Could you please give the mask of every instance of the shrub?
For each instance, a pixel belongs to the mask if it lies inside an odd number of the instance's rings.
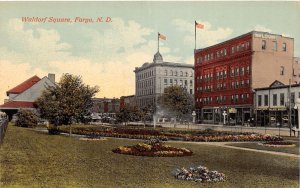
[[[21,109],[17,114],[17,119],[15,123],[16,126],[25,127],[35,127],[37,125],[39,117],[38,119],[38,117],[33,111],[29,110],[25,110]]]
[[[48,134],[53,135],[59,135],[60,133],[60,132],[57,126],[51,125],[48,127]]]

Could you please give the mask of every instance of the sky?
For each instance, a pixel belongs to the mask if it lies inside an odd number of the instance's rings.
[[[194,38],[194,20],[204,25],[204,30],[197,29],[197,48],[203,48],[235,37],[254,30],[263,31],[279,34],[294,38],[294,55],[300,57],[300,2],[190,2],[0,2],[0,105],[6,97],[6,91],[16,86],[27,79],[35,75],[41,78],[51,73],[55,73],[57,82],[64,73],[80,75],[85,83],[92,86],[100,86],[100,92],[95,96],[100,97],[117,97],[135,94],[135,80],[134,69],[146,62],[152,62],[153,56],[157,51],[157,33],[159,32],[168,38],[164,41],[160,41],[160,51],[165,61],[172,62],[193,64]],[[47,17],[46,22],[27,22],[21,19],[35,17],[41,19]],[[51,17],[56,19],[61,18],[70,19],[71,22],[50,22]],[[90,18],[94,22],[79,22]],[[97,22],[98,17],[102,17],[103,22]]]

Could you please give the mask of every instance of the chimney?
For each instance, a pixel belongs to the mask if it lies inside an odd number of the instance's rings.
[[[55,82],[55,74],[51,73],[48,73],[48,76],[49,80],[53,82],[54,84]]]

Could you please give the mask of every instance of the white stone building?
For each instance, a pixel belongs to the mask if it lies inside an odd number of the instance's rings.
[[[194,94],[194,66],[189,64],[168,62],[164,62],[161,54],[158,51],[154,56],[152,63],[145,63],[140,67],[136,67],[134,71],[135,72],[136,88],[135,92],[136,100],[136,104],[140,107],[150,105],[155,106],[158,97],[164,93],[165,88],[173,85],[177,85],[181,86],[186,89],[187,93]]]
[[[255,97],[254,101],[257,126],[273,126],[289,127],[289,122],[293,125],[297,125],[297,113],[295,107],[295,102],[297,98],[300,98],[300,84],[285,85],[278,81],[274,81],[269,87],[259,88],[255,89]],[[289,120],[290,117],[290,121]]]

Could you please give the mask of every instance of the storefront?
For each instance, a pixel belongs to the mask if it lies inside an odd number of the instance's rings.
[[[225,122],[225,125],[248,125],[252,116],[252,107],[250,106],[236,106],[234,107],[218,107],[202,109],[202,121],[203,123],[214,124],[222,124],[223,126],[224,122]],[[225,117],[225,121],[224,120]]]

